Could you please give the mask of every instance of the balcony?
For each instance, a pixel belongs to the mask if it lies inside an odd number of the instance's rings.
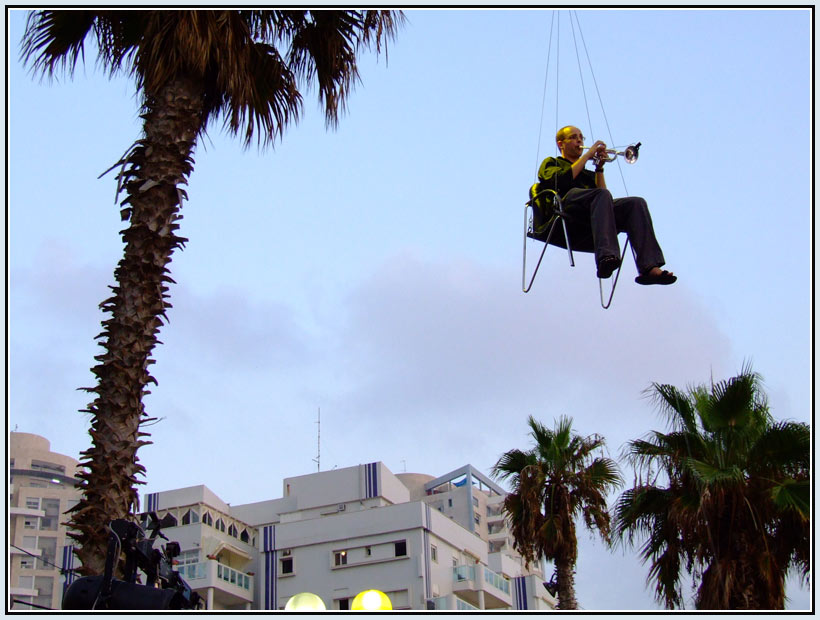
[[[509,580],[486,567],[481,565],[461,565],[453,568],[453,577],[454,581],[453,592],[459,594],[464,600],[480,609],[499,609],[510,608],[512,604],[511,590]]]
[[[223,609],[244,608],[245,605],[253,602],[254,594],[254,585],[252,576],[225,565],[215,560],[208,560],[200,563],[184,565],[176,567],[180,574],[190,587],[199,593],[205,600],[209,600],[207,589],[212,587],[212,601],[215,606],[209,606],[209,609]]]
[[[489,540],[504,540],[508,534],[508,530],[500,524],[493,523],[488,525],[488,536]]]
[[[454,595],[448,595],[446,596],[438,597],[432,600],[434,610],[441,611],[449,610],[468,611],[478,610],[479,609]]]
[[[45,511],[40,509],[34,509],[23,506],[21,507],[9,507],[9,516],[18,516],[41,517],[45,517]]]

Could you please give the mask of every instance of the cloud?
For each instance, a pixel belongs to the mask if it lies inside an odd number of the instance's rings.
[[[225,287],[209,293],[199,294],[182,285],[172,285],[171,302],[174,307],[169,313],[171,323],[164,329],[169,335],[164,339],[191,357],[226,370],[239,371],[255,368],[280,368],[304,362],[309,355],[311,344],[305,331],[300,325],[292,309],[284,304],[256,298],[249,291]]]
[[[353,290],[345,304],[346,318],[337,343],[350,360],[348,377],[357,388],[351,396],[363,411],[388,409],[396,413],[487,410],[528,402],[564,402],[571,395],[576,404],[599,394],[605,402],[614,397],[633,399],[652,381],[684,383],[708,374],[711,364],[724,365],[729,349],[728,341],[685,286],[677,287],[637,287],[624,272],[611,310],[602,311],[590,265],[580,263],[575,270],[545,269],[533,292],[525,296],[516,286],[515,275],[468,260],[443,264],[406,254],[393,257]]]

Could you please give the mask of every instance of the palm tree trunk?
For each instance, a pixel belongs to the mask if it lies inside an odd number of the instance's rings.
[[[579,607],[575,597],[574,580],[574,562],[564,557],[555,557],[556,581],[558,603],[558,609],[563,610],[575,610]]]
[[[186,183],[192,168],[192,154],[201,126],[202,90],[195,81],[177,78],[154,95],[146,94],[144,109],[144,136],[127,157],[124,175],[127,198],[123,203],[123,219],[130,219],[130,226],[121,233],[125,242],[124,255],[115,271],[117,286],[111,287],[114,295],[100,305],[111,317],[103,322],[104,330],[99,336],[104,353],[94,358],[100,363],[91,370],[97,378],[97,386],[86,390],[97,395],[86,411],[92,415],[90,434],[93,446],[81,454],[85,471],[80,474],[83,497],[73,509],[68,525],[76,531],[71,535],[80,546],[76,553],[86,574],[101,574],[104,566],[107,541],[106,525],[113,519],[126,518],[138,510],[137,477],[146,471],[137,458],[137,450],[150,442],[143,439],[149,434],[140,431],[140,424],[149,420],[141,402],[149,383],[157,383],[148,370],[154,361],[151,357],[167,309],[168,269],[172,253],[186,241],[177,235],[181,195],[176,186]]]

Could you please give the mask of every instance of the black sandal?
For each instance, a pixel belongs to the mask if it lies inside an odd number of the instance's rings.
[[[635,278],[635,282],[642,285],[666,285],[673,284],[678,278],[667,270],[663,270],[661,273],[653,275],[648,273],[642,274]]]

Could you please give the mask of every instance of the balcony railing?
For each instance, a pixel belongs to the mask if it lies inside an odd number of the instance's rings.
[[[453,610],[450,606],[452,604],[457,611],[468,611],[477,610],[480,609],[470,604],[455,596],[443,596],[433,599],[433,601],[435,610]]]
[[[503,592],[508,595],[510,594],[510,584],[509,580],[486,567],[484,567],[484,580]]]
[[[217,577],[224,581],[246,590],[250,590],[251,577],[248,575],[224,565],[217,563]]]
[[[468,581],[476,582],[476,570],[483,570],[483,576],[484,582],[489,584],[508,595],[510,594],[510,583],[508,579],[486,567],[479,565],[462,565],[453,567],[453,577],[455,582]]]
[[[178,566],[177,569],[181,576],[187,581],[191,581],[199,579],[207,579],[209,575],[208,567],[211,563],[216,564],[216,578],[239,588],[250,592],[252,587],[252,577],[247,574],[220,563],[213,561]],[[195,583],[189,584],[194,588],[198,587]]]

